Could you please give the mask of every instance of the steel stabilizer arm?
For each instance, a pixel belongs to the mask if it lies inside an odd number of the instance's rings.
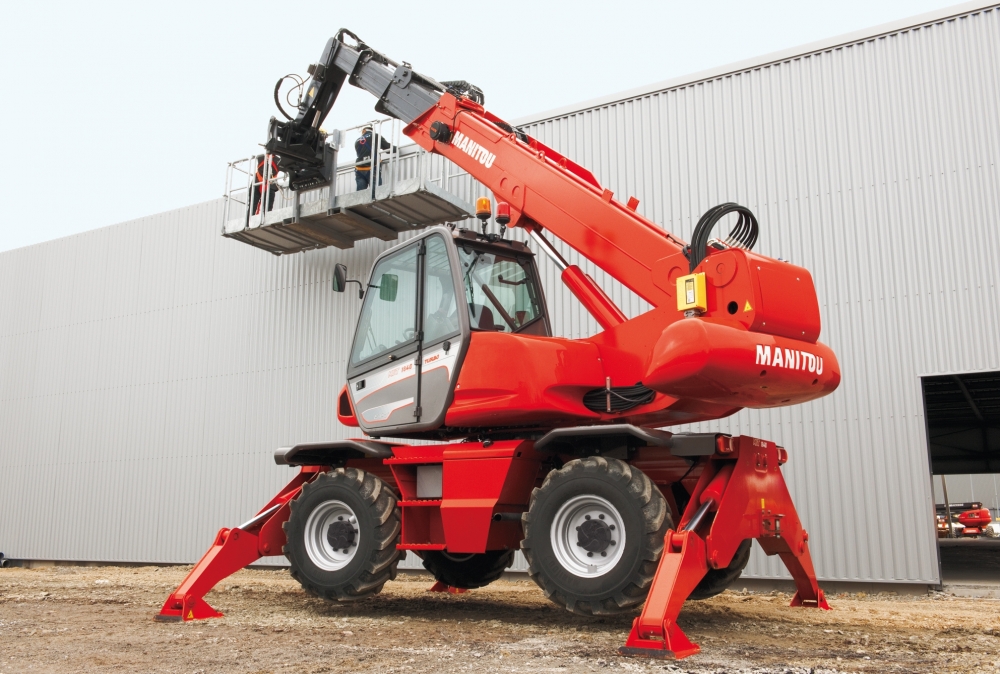
[[[190,621],[224,616],[204,601],[204,596],[220,581],[265,556],[280,554],[286,540],[282,525],[289,517],[289,502],[299,494],[303,485],[314,479],[322,468],[314,466],[304,466],[291,482],[287,485],[252,519],[239,527],[221,529],[216,536],[215,542],[172,594],[167,598],[161,610],[154,619],[161,622]]]
[[[619,649],[620,655],[661,658],[682,658],[699,653],[700,647],[690,641],[675,622],[684,602],[707,572],[705,541],[692,531],[675,532],[671,530],[666,533],[664,550],[642,613],[633,623],[633,627],[625,645]]]
[[[657,571],[641,615],[636,619],[626,644],[618,650],[621,655],[660,658],[682,658],[698,653],[700,649],[687,638],[675,622],[683,604],[709,570],[729,567],[741,542],[750,538],[756,539],[767,555],[778,554],[793,577],[798,590],[790,605],[830,609],[817,581],[807,543],[808,535],[802,527],[780,468],[787,458],[785,450],[768,441],[742,436],[727,439],[724,447],[713,456],[704,458],[704,470],[682,518],[678,531],[668,531]]]

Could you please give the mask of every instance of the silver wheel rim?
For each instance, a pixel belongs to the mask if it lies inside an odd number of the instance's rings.
[[[343,568],[352,561],[357,552],[361,537],[355,513],[343,502],[332,500],[323,503],[313,509],[308,518],[305,526],[304,539],[306,551],[311,561],[319,568],[326,571],[336,571]],[[353,526],[356,533],[352,544],[347,548],[333,548],[328,539],[329,528],[336,522],[346,522]]]
[[[586,494],[569,499],[561,506],[554,517],[551,529],[551,545],[556,558],[560,565],[575,576],[590,578],[602,576],[615,568],[623,554],[625,543],[625,534],[622,517],[617,509],[607,500],[596,495]],[[579,545],[579,528],[589,519],[596,519],[603,522],[609,526],[614,543],[602,552],[589,552]]]

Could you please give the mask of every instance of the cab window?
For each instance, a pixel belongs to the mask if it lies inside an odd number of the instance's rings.
[[[527,260],[523,261],[512,255],[460,246],[459,253],[465,298],[473,330],[504,332],[518,332],[542,315],[540,297],[536,283]]]
[[[381,260],[374,269],[365,296],[351,357],[352,366],[393,350],[406,343],[416,341],[416,298],[417,246],[413,245]]]
[[[460,321],[451,264],[445,242],[440,236],[430,236],[426,240],[424,287],[424,318],[423,322],[424,344],[429,346],[439,341],[458,333],[460,329]]]

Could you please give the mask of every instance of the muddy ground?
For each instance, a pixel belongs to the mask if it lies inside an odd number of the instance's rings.
[[[614,654],[627,635],[632,617],[584,619],[552,606],[531,581],[505,581],[460,595],[430,594],[428,576],[402,574],[377,597],[354,605],[338,605],[307,597],[285,571],[244,570],[206,597],[226,618],[188,623],[155,623],[151,618],[186,573],[186,568],[57,567],[40,569],[0,569],[0,674],[27,672],[543,672],[1000,672],[1000,600],[961,599],[939,594],[916,597],[842,595],[830,598],[834,611],[788,608],[788,595],[729,592],[709,601],[687,603],[678,623],[702,648],[702,653],[679,662],[627,659]]]

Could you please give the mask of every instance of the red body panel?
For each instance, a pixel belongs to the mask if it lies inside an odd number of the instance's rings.
[[[586,341],[513,334],[477,332],[472,335],[471,344],[458,378],[453,401],[446,416],[445,425],[458,428],[496,425],[507,426],[556,426],[599,421],[601,416],[583,406],[583,394],[591,389],[604,387],[605,373],[598,348]]]
[[[400,548],[414,550],[446,550],[456,553],[480,553],[489,550],[517,548],[521,538],[520,522],[514,521],[493,521],[494,513],[523,512],[526,508],[540,468],[541,457],[535,452],[531,441],[510,440],[491,443],[463,443],[443,445],[394,447],[394,458],[384,461],[391,467],[399,493],[402,513],[402,530]],[[442,492],[440,498],[417,498],[417,467],[442,465]]]
[[[691,398],[719,403],[738,401],[741,406],[766,407],[804,402],[829,394],[839,385],[840,377],[838,364],[832,350],[822,344],[809,344],[783,337],[751,332],[729,323],[706,320],[682,320],[665,329],[653,351],[651,367],[642,381],[649,387],[679,398]]]

